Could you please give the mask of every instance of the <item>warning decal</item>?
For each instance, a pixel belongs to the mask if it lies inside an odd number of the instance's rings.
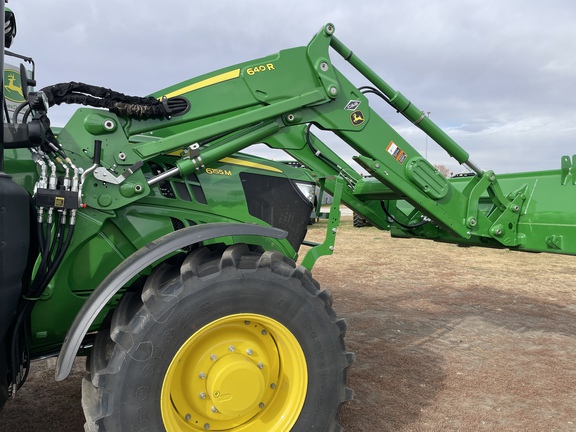
[[[392,155],[398,162],[402,164],[405,160],[407,156],[405,152],[398,147],[393,141],[391,141],[386,149],[388,153]]]
[[[360,101],[356,100],[350,100],[344,108],[346,110],[353,111],[357,109],[361,103]]]

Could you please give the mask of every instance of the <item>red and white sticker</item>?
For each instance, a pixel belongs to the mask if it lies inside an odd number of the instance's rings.
[[[388,153],[392,155],[398,162],[402,164],[405,160],[407,156],[405,152],[401,149],[392,141],[391,141],[387,147],[386,149]]]

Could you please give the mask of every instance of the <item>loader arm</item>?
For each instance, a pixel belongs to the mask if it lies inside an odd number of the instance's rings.
[[[130,163],[176,152],[183,152],[172,175],[185,176],[208,166],[237,151],[261,142],[285,151],[314,171],[318,178],[343,177],[347,185],[342,198],[345,204],[362,214],[380,228],[400,227],[415,235],[459,241],[483,238],[494,245],[514,247],[520,244],[516,229],[521,207],[527,192],[525,188],[508,197],[504,195],[493,172],[480,170],[470,159],[468,153],[450,138],[402,94],[394,90],[371,70],[334,36],[334,26],[328,23],[313,39],[308,46],[282,51],[278,54],[221,70],[168,88],[154,94],[159,99],[185,98],[187,105],[186,111],[169,119],[128,122],[125,128],[127,135],[150,135],[156,139],[127,147],[123,152]],[[464,189],[456,188],[370,107],[366,92],[377,94],[432,138],[460,163],[468,165],[476,174]],[[359,154],[354,159],[379,182],[369,184],[339,156],[310,132],[309,125],[332,132]],[[336,69],[329,58],[331,47],[370,81],[371,87],[358,88]],[[487,194],[491,202],[489,212],[479,211],[479,200]],[[400,211],[395,202],[399,200],[407,203],[414,209],[407,215]],[[422,220],[433,221],[429,226],[418,226]],[[333,187],[329,180],[326,185],[329,192]],[[119,161],[109,160],[108,165]]]
[[[533,206],[550,193],[570,195],[565,175],[545,173],[507,176],[503,186],[494,172],[483,170],[470,160],[469,154],[453,140],[402,94],[391,87],[334,36],[334,26],[327,23],[306,47],[287,49],[273,55],[236,65],[183,82],[154,93],[153,97],[169,108],[167,118],[134,119],[94,110],[84,110],[73,118],[61,135],[62,141],[82,143],[86,154],[101,154],[91,175],[101,182],[114,177],[115,182],[107,184],[107,200],[100,199],[97,189],[102,183],[86,181],[82,192],[87,206],[103,210],[113,210],[147,195],[151,186],[172,176],[185,176],[200,172],[234,153],[259,143],[283,150],[312,170],[319,183],[333,194],[336,176],[345,182],[342,194],[342,202],[381,229],[390,229],[394,235],[427,238],[456,243],[564,253],[576,253],[576,245],[564,240],[572,236],[575,226],[563,220],[567,210],[557,201],[543,222],[541,209]],[[381,98],[431,138],[458,162],[470,168],[475,175],[462,179],[447,179],[371,107],[368,96]],[[315,129],[332,132],[336,138],[352,148],[357,154],[353,159],[370,174],[372,178],[365,178],[340,157],[337,151],[314,134]],[[145,178],[138,168],[140,164],[163,155],[178,155],[174,168],[153,178]],[[330,52],[343,56],[370,84],[359,87],[351,82],[332,64]],[[107,138],[100,153],[89,142]]]

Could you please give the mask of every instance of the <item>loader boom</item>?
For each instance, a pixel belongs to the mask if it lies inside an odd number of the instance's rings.
[[[103,167],[120,166],[126,169],[136,163],[167,154],[182,154],[171,173],[162,173],[162,180],[174,175],[184,176],[201,171],[235,152],[260,142],[283,150],[311,169],[318,180],[322,179],[328,191],[334,192],[334,177],[342,178],[346,185],[342,194],[342,202],[382,229],[391,229],[395,235],[428,238],[444,241],[523,250],[576,253],[576,246],[566,240],[574,228],[572,223],[551,230],[556,221],[543,221],[541,212],[535,224],[529,203],[542,194],[548,195],[553,187],[567,194],[569,188],[550,177],[558,174],[547,173],[505,176],[502,184],[494,172],[483,170],[470,160],[470,155],[402,94],[391,87],[334,36],[334,26],[327,23],[306,47],[285,50],[275,55],[237,65],[181,83],[154,93],[154,97],[164,101],[181,101],[186,107],[167,119],[125,121],[108,114],[112,123],[122,126],[113,130],[93,127],[91,138],[112,134],[121,138],[103,150],[100,163]],[[447,151],[450,156],[474,171],[474,176],[454,181],[447,179],[371,108],[368,98],[370,94],[383,99]],[[85,186],[85,201],[91,207],[109,209],[146,195],[150,186],[161,179],[145,180],[137,173],[108,191],[114,204],[100,203],[90,198],[90,183]],[[311,126],[331,132],[359,154],[353,159],[373,176],[366,180],[310,130]],[[330,48],[356,68],[369,82],[367,86],[357,87],[336,69],[330,59]],[[106,121],[106,116],[82,113],[61,137],[61,142],[85,140],[86,136],[85,119],[92,118],[95,124]],[[552,218],[565,212],[563,208],[551,211]]]

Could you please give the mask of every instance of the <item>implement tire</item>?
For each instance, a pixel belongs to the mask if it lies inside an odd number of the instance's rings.
[[[178,265],[160,264],[148,278],[141,291],[127,291],[113,314],[109,328],[102,328],[98,334],[89,362],[90,375],[83,381],[82,403],[86,418],[85,431],[126,431],[130,430],[205,431],[341,431],[337,416],[341,403],[352,398],[352,391],[346,387],[346,370],[355,358],[344,347],[345,321],[337,318],[331,306],[331,298],[311,277],[310,272],[277,252],[256,250],[244,245],[234,245],[222,250],[203,248],[193,251]]]

